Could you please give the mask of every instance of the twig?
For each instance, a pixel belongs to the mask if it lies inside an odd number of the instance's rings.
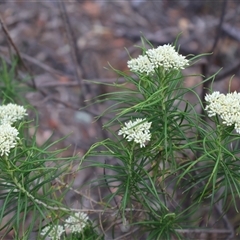
[[[38,60],[37,59],[27,55],[28,54],[21,53],[23,59],[27,60],[27,61],[32,63],[43,69],[48,72],[49,72],[53,74],[60,75],[60,76],[65,75],[65,76],[73,78],[73,76],[68,75],[51,67],[50,66],[43,63]]]
[[[72,79],[74,79],[74,76],[65,73],[55,69],[38,60],[37,59],[30,56],[21,52],[20,53],[21,55],[24,60],[28,61],[33,64],[52,74],[65,77]],[[62,87],[60,86],[66,87],[79,86],[79,83],[76,81],[66,82],[62,82],[52,81],[54,82],[50,82],[42,83],[42,85],[38,87],[36,83],[36,90],[40,87]],[[82,79],[86,85],[90,85],[93,83],[91,82],[96,82],[104,84],[110,84],[115,82],[116,78],[93,78],[90,80],[86,79]],[[3,56],[2,56],[7,63],[11,64],[10,60],[5,56],[7,52],[6,48],[0,46],[0,51],[5,55]],[[126,82],[125,78],[121,77],[117,79],[117,83],[124,83]],[[133,75],[131,77],[135,78],[137,77]],[[30,85],[28,85],[32,87],[34,86]]]
[[[219,21],[217,32],[216,36],[215,37],[214,42],[210,51],[210,52],[214,52],[214,51],[221,36],[222,29],[225,13],[226,15],[227,4],[228,0],[223,0],[222,7],[221,15]],[[211,56],[210,57],[211,59]]]
[[[104,235],[106,235],[105,230],[104,232],[104,228],[102,224],[102,218],[101,214],[97,215],[99,216],[99,222],[100,228]]]
[[[229,240],[233,238],[234,236],[234,229],[228,218],[226,214],[223,214],[221,209],[222,207],[222,203],[223,199],[221,199],[219,203],[220,204],[215,204],[215,207],[219,214],[222,214],[222,219],[223,219],[225,223],[225,227],[228,229],[229,229],[230,234],[228,238],[225,240]],[[220,216],[221,218],[221,215]]]
[[[227,23],[223,24],[222,29],[223,32],[233,39],[238,41],[239,42],[240,42],[240,38],[239,29],[234,28],[234,27],[229,24],[225,24]]]
[[[215,49],[219,40],[221,34],[224,17],[228,0],[224,0],[222,6],[222,10],[221,15],[219,21],[217,33],[215,37],[214,42],[210,51],[211,52],[213,52]],[[209,81],[204,81],[202,87],[201,100],[203,104],[203,108],[201,110],[202,119],[203,121],[206,117],[205,112],[206,103],[204,100],[205,97],[208,91],[209,83]],[[202,75],[207,78],[209,74],[209,69],[212,63],[213,57],[213,55],[211,55],[206,59],[208,59],[208,63],[206,64],[202,64]]]
[[[213,53],[216,47],[221,36],[222,28],[224,20],[224,17],[226,13],[227,5],[228,0],[223,0],[222,7],[221,15],[219,21],[216,35],[211,49],[210,52]],[[204,98],[207,92],[208,92],[209,82],[210,81],[205,81],[204,83],[203,81],[202,90],[201,98],[203,105],[203,109],[202,107],[201,113],[203,117],[203,120],[205,117],[205,111],[206,103],[204,100]],[[203,66],[202,67],[202,75],[208,78],[210,66],[212,65],[213,58],[213,54],[209,56],[208,57],[208,63]]]
[[[18,58],[18,59],[20,62],[20,63],[23,67],[28,73],[30,75],[33,87],[36,88],[34,78],[31,72],[27,67],[24,62],[18,49],[12,39],[7,28],[4,23],[2,18],[0,14],[0,22],[2,29],[6,36],[8,40],[8,41],[14,49]]]
[[[215,82],[219,81],[227,77],[228,76],[232,75],[238,71],[240,67],[240,61],[238,61],[232,65],[231,66],[227,68],[223,71],[218,74],[215,79]]]
[[[175,229],[176,232],[181,233],[203,233],[201,232],[208,233],[217,233],[221,234],[226,233],[228,234],[232,232],[231,231],[223,229],[206,229],[202,228],[200,229]]]
[[[80,94],[81,102],[83,105],[83,106],[85,105],[85,101],[83,93],[85,93],[85,86],[83,82],[82,81],[82,71],[80,68],[80,63],[78,60],[77,53],[78,55],[78,50],[75,39],[74,33],[71,26],[66,9],[64,1],[59,0],[59,4],[61,12],[65,26],[69,43],[71,54],[72,61],[75,67],[74,68],[74,73],[75,77],[78,82],[82,92],[82,94]]]
[[[119,240],[123,239],[123,238],[128,236],[131,235],[139,230],[139,228],[137,228],[135,229],[130,231],[130,232],[120,236],[121,237],[114,238],[114,240]]]
[[[73,191],[77,194],[80,195],[94,203],[99,205],[103,205],[103,202],[98,202],[93,199],[90,197],[75,189],[70,186],[70,185],[63,182],[58,178],[57,178],[54,180],[63,186],[65,186],[69,189]]]
[[[58,211],[60,210],[68,212],[70,211],[75,212],[84,212],[103,213],[112,213],[118,211],[118,209],[112,207],[112,208],[102,210],[92,209],[80,209],[61,207],[55,207],[48,205],[40,200],[36,198],[21,185],[16,178],[17,177],[12,176],[13,181],[14,183],[20,191],[33,201],[49,210],[54,210]],[[129,208],[124,210],[127,212],[133,212],[131,211],[140,212],[150,212],[142,209],[135,209]]]

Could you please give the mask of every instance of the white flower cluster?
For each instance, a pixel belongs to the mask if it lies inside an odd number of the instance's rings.
[[[86,226],[87,226],[87,222],[89,219],[88,215],[84,213],[80,212],[79,213],[75,213],[74,216],[70,216],[70,217],[66,219],[64,226],[58,225],[48,226],[44,228],[40,234],[43,235],[47,235],[52,240],[59,240],[64,232],[69,232],[65,230],[70,230],[71,233],[81,233]]]
[[[159,47],[155,49],[150,49],[146,51],[146,55],[140,55],[138,58],[132,59],[128,61],[128,65],[129,69],[133,72],[145,73],[145,74],[149,75],[153,74],[155,69],[157,69],[161,67],[166,71],[168,71],[172,69],[181,70],[179,69],[184,69],[185,66],[189,65],[189,61],[175,50],[174,47],[169,44],[165,44],[165,45]]]
[[[17,121],[22,119],[26,114],[27,116],[26,109],[25,110],[24,107],[14,104],[11,103],[6,105],[0,106],[0,156],[6,155],[8,156],[10,152],[10,149],[14,148],[16,146],[19,132],[16,128],[11,126],[11,125]]]
[[[89,219],[88,215],[82,212],[78,212],[80,213],[75,213],[74,216],[70,216],[67,220],[66,218],[66,222],[64,226],[68,229],[73,233],[75,232],[80,233],[86,226]]]
[[[8,124],[4,124],[0,125],[0,156],[7,155],[9,154],[10,150],[11,149],[15,147],[17,143],[18,138],[19,140],[18,135],[19,133],[17,129],[13,127]]]
[[[207,105],[205,109],[207,112],[209,117],[215,116],[217,113],[223,121],[222,123],[228,126],[234,125],[236,132],[240,134],[240,93],[235,92],[231,93],[229,93],[225,95],[217,91],[210,94],[205,95],[205,99],[208,105]]]
[[[9,104],[1,106],[0,107],[0,123],[3,124],[7,123],[11,125],[17,121],[23,119],[24,116],[27,115],[26,110],[23,106],[20,106],[15,104],[9,103]]]
[[[52,240],[60,240],[61,238],[61,236],[64,231],[64,230],[63,226],[59,225],[55,225],[51,226],[48,226],[43,229],[41,233],[41,235],[45,236],[47,234],[48,237]]]
[[[128,141],[132,141],[132,140],[137,143],[139,143],[141,148],[144,147],[145,147],[145,143],[148,141],[150,141],[151,135],[150,131],[149,130],[150,128],[152,123],[146,122],[146,119],[137,119],[133,122],[130,120],[129,122],[125,123],[125,127],[119,130],[118,135],[123,135]]]
[[[138,72],[144,74],[150,75],[154,73],[154,69],[153,64],[152,64],[147,56],[148,55],[140,55],[138,58],[132,59],[128,61],[128,66],[132,72]]]

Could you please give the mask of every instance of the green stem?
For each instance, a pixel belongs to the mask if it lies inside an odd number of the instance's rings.
[[[41,201],[37,199],[32,195],[19,183],[17,178],[14,175],[14,169],[11,169],[11,166],[8,158],[5,155],[4,159],[6,163],[8,169],[7,169],[10,176],[13,182],[18,189],[29,198],[34,202],[39,203],[37,204],[41,205],[50,210],[58,210],[69,211],[69,209],[62,207],[53,207],[48,205]]]
[[[161,105],[163,114],[164,130],[164,146],[165,156],[165,160],[163,157],[163,170],[162,180],[163,186],[162,186],[164,189],[164,178],[165,166],[165,162],[168,158],[168,117],[166,109],[165,102],[166,97],[163,89],[161,96],[162,94],[162,98]],[[167,201],[164,194],[163,195],[163,199],[165,204],[165,206]],[[163,88],[165,87],[164,80],[163,81]]]
[[[216,134],[217,132],[217,137],[216,142],[217,148],[215,152],[217,152],[217,158],[214,167],[210,176],[206,184],[205,185],[204,189],[199,200],[200,202],[204,196],[205,192],[206,192],[208,187],[212,180],[212,190],[213,188],[212,198],[213,200],[214,194],[214,193],[216,182],[218,171],[219,165],[223,160],[222,147],[222,141],[225,139],[223,138],[224,132],[224,126],[222,125],[217,125]]]

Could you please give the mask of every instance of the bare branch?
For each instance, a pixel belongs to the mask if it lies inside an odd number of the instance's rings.
[[[0,22],[2,29],[6,36],[8,40],[8,41],[12,47],[13,47],[15,51],[19,61],[20,61],[20,63],[23,67],[28,73],[30,75],[33,87],[35,88],[35,83],[33,75],[30,70],[29,70],[25,64],[17,47],[12,39],[6,26],[4,23],[2,18],[0,14]]]
[[[71,51],[71,55],[72,61],[75,67],[74,68],[74,73],[76,80],[77,80],[82,92],[80,96],[82,104],[85,105],[84,99],[84,95],[83,95],[86,91],[84,83],[82,81],[82,71],[80,67],[80,63],[79,63],[77,55],[78,55],[78,50],[74,34],[73,30],[71,26],[67,11],[65,5],[64,1],[59,0],[59,4],[62,16],[64,22],[68,40]]]

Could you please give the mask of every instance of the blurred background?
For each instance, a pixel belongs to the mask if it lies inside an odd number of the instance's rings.
[[[178,38],[177,44],[180,48],[180,53],[184,55],[194,54],[211,53],[200,60],[193,66],[185,70],[184,75],[201,74],[207,77],[222,69],[216,77],[213,88],[223,92],[240,90],[240,2],[235,0],[145,0],[102,1],[98,0],[74,1],[70,0],[60,1],[54,0],[31,1],[11,0],[6,1],[0,0],[1,31],[0,36],[0,56],[11,66],[10,53],[20,57],[22,63],[17,74],[18,81],[27,82],[34,88],[24,95],[39,113],[39,129],[37,135],[38,143],[43,144],[53,132],[53,141],[70,133],[68,138],[59,143],[59,147],[71,146],[65,154],[70,156],[77,152],[81,157],[93,143],[106,137],[101,127],[102,122],[97,122],[93,119],[106,109],[108,103],[95,105],[85,109],[86,101],[97,96],[114,90],[114,88],[93,84],[86,80],[112,84],[118,76],[109,68],[109,64],[116,69],[128,72],[127,63],[129,55],[136,56],[141,52],[133,45],[141,45],[141,36],[145,37],[155,46],[172,43]],[[74,187],[78,187],[91,178],[100,174],[96,168],[93,173],[88,170],[75,177]],[[202,81],[202,77],[192,76],[185,79],[186,87],[190,87]],[[240,222],[240,216],[229,216],[233,225],[236,230]],[[67,201],[71,202],[73,206],[77,200],[74,193],[67,195]],[[205,92],[205,88],[210,86],[200,86],[197,90],[200,95]],[[218,236],[207,236],[201,239],[219,239]],[[232,82],[229,88],[230,78]]]

